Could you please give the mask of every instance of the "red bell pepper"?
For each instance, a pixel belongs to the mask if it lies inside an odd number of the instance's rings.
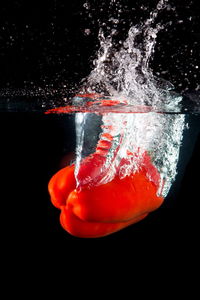
[[[112,233],[139,221],[146,217],[148,213],[158,208],[163,203],[163,198],[156,195],[160,177],[158,172],[151,162],[150,157],[145,152],[143,163],[143,167],[138,171],[122,179],[121,180],[117,174],[111,182],[97,186],[85,185],[80,188],[76,189],[76,182],[74,174],[74,165],[68,166],[56,173],[50,181],[48,187],[52,202],[56,207],[61,209],[60,221],[63,228],[73,235],[79,237],[100,237]],[[86,176],[87,172],[91,172],[90,168],[94,167],[97,156],[93,155],[88,166],[84,170],[84,176]],[[150,173],[151,179],[149,177]]]
[[[141,220],[146,217],[148,213],[156,209],[164,202],[162,197],[157,196],[157,192],[160,182],[160,175],[157,169],[152,163],[151,159],[146,151],[141,158],[141,164],[136,173],[133,172],[130,176],[120,179],[120,168],[129,164],[129,159],[125,158],[121,159],[121,161],[115,176],[110,182],[99,185],[97,184],[106,176],[108,171],[104,166],[106,161],[107,151],[110,147],[113,137],[108,133],[104,133],[104,138],[106,136],[106,141],[102,138],[98,143],[95,153],[83,159],[76,178],[76,182],[74,174],[74,165],[68,166],[62,169],[53,176],[50,181],[48,187],[52,202],[57,208],[61,209],[60,221],[63,228],[74,236],[86,238],[91,237],[100,237],[110,234]],[[90,94],[86,95],[77,95],[80,97],[90,98],[103,105],[113,105],[116,101],[103,100],[101,95],[95,94]],[[47,113],[57,112],[68,112],[69,107],[62,107],[48,111]],[[133,153],[127,151],[127,157],[134,159]],[[87,105],[93,105],[95,101],[87,102]]]

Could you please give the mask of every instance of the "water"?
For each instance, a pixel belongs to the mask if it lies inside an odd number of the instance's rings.
[[[97,97],[96,99],[78,97],[74,98],[74,105],[69,105],[56,109],[46,105],[42,106],[43,98],[39,98],[13,97],[9,99],[1,99],[1,112],[6,111],[11,113],[18,112],[19,116],[25,113],[40,114],[45,121],[52,116],[63,124],[70,119],[75,130],[70,133],[71,137],[66,137],[65,145],[68,145],[68,140],[73,138],[74,144],[76,138],[76,150],[74,145],[72,150],[74,158],[66,162],[71,163],[76,163],[76,171],[77,185],[89,184],[90,181],[96,185],[104,184],[113,180],[116,174],[119,173],[121,179],[137,171],[140,166],[140,162],[144,151],[148,151],[154,164],[161,175],[158,192],[166,197],[177,175],[177,164],[179,160],[179,154],[181,146],[184,147],[185,142],[183,138],[187,133],[189,127],[192,132],[190,121],[194,118],[199,118],[199,108],[194,99],[198,100],[197,93],[193,99],[193,105],[191,99],[184,97],[180,106],[175,108],[166,106],[162,108],[149,106],[138,106],[112,102],[109,97],[102,98],[110,104],[108,105]],[[112,137],[112,143],[105,147],[102,157],[105,156],[104,169],[98,172],[96,180],[93,175],[89,178],[78,178],[79,174],[80,164],[83,159],[96,151],[97,146],[100,141],[108,141],[107,133]],[[120,166],[120,162],[125,159],[126,163]],[[137,151],[137,156],[128,154]],[[164,188],[161,193],[163,181],[165,182]],[[198,130],[197,124],[193,130]],[[153,179],[151,174],[148,174],[149,178]],[[64,156],[69,154],[64,152]],[[46,112],[52,112],[47,115]]]

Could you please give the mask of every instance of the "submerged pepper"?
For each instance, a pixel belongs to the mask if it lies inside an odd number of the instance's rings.
[[[53,176],[50,181],[48,187],[52,202],[57,208],[61,209],[60,221],[63,228],[71,234],[78,237],[87,238],[92,238],[104,236],[110,234],[139,221],[143,219],[152,211],[158,208],[163,203],[163,198],[157,195],[160,177],[158,172],[147,153],[145,152],[143,163],[143,167],[134,173],[121,179],[116,175],[112,181],[101,185],[85,185],[77,189],[74,173],[74,165],[68,166],[62,169]],[[97,156],[93,155],[89,168],[84,168],[84,176],[87,176],[87,171],[91,176],[91,169],[95,164],[95,160]],[[148,177],[150,173],[151,178]]]
[[[108,170],[104,168],[106,161],[107,153],[112,145],[113,136],[107,132],[102,134],[101,138],[98,142],[95,152],[82,160],[76,179],[74,173],[75,165],[67,166],[56,173],[51,179],[48,186],[49,191],[53,205],[61,210],[60,221],[63,228],[71,234],[78,237],[87,238],[101,237],[110,234],[139,221],[143,219],[152,211],[158,208],[163,203],[163,197],[156,195],[160,185],[160,175],[157,169],[153,164],[149,155],[145,150],[143,153],[138,170],[131,173],[123,178],[120,175],[120,168],[125,167],[130,163],[128,157],[134,159],[134,154],[129,151],[127,153],[127,158],[122,158],[115,175],[113,179],[103,184],[98,184],[106,177]],[[119,103],[119,101],[104,100],[101,95],[95,94],[76,95],[80,98],[92,99],[92,102],[86,102],[87,107],[92,105],[97,102],[101,105],[112,106]],[[49,110],[47,113],[60,112],[68,112],[70,106]]]

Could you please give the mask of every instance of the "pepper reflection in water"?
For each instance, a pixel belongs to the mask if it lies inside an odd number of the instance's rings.
[[[60,221],[64,229],[74,236],[88,238],[105,236],[144,219],[149,213],[160,206],[168,192],[176,174],[176,168],[184,123],[184,115],[157,114],[152,112],[144,113],[109,113],[93,114],[85,112],[76,114],[76,130],[77,140],[76,159],[75,163],[62,169],[53,176],[49,183],[49,191],[52,203],[61,210]],[[90,99],[89,95],[81,96],[86,99]],[[61,107],[58,112],[62,112]],[[63,108],[63,113],[67,111]]]

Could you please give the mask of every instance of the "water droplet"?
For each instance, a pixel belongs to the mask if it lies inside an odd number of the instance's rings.
[[[85,35],[90,35],[91,31],[88,27],[87,29],[84,30]]]
[[[87,2],[86,1],[83,5],[84,8],[88,10],[90,9],[90,4]]]

